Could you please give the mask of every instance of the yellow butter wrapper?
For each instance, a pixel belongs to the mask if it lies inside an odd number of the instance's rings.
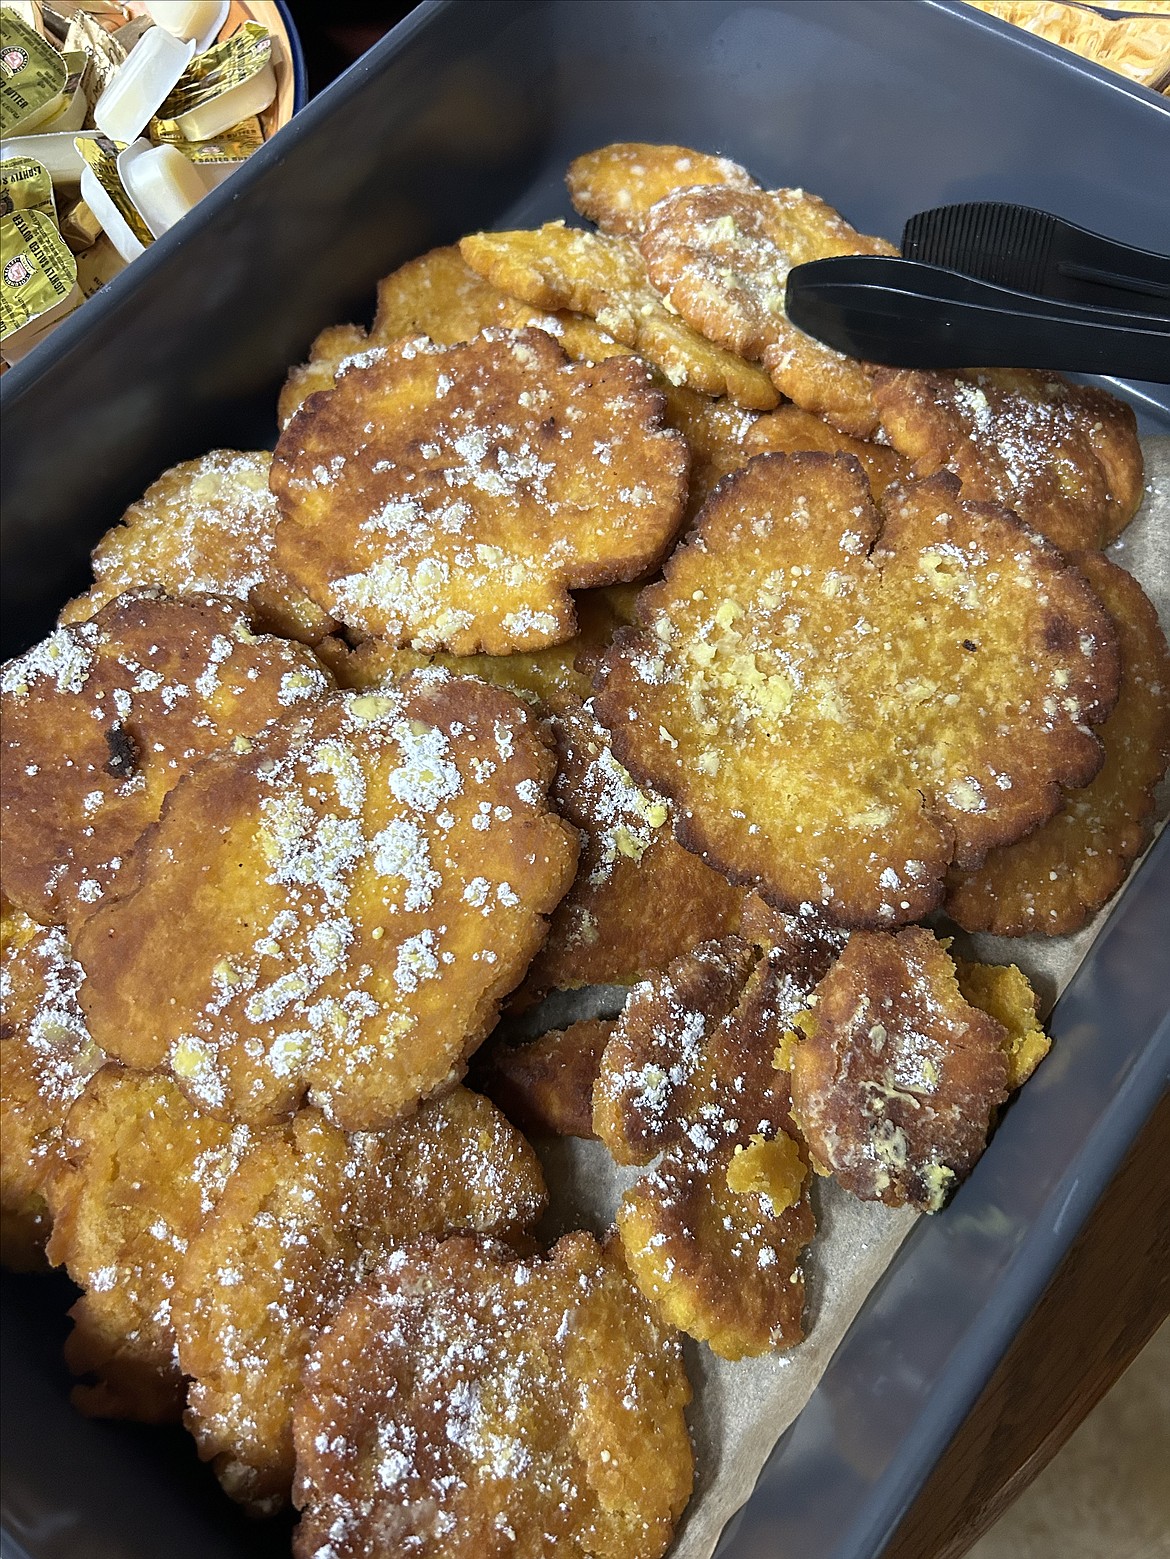
[[[77,137],[75,143],[81,156],[94,173],[98,182],[136,239],[146,248],[153,242],[153,237],[124,188],[117,170],[117,158],[126,145],[99,134],[91,137]]]
[[[62,55],[38,32],[26,24],[16,12],[7,7],[0,7],[0,134],[7,136],[34,129],[42,120],[54,113],[62,100],[68,72]]]
[[[252,116],[231,127],[209,141],[189,141],[182,134],[174,120],[152,119],[149,129],[150,138],[156,144],[171,144],[196,165],[234,164],[244,161],[264,143],[264,134],[258,117]]]
[[[76,259],[78,282],[83,297],[87,300],[91,297],[125,268],[126,264],[110,240],[103,233],[90,248],[78,255]]]
[[[65,53],[80,51],[87,55],[88,63],[83,79],[83,88],[90,107],[85,120],[85,127],[93,128],[92,109],[116,72],[125,61],[126,52],[94,15],[84,10],[77,10],[72,17],[64,44]]]
[[[0,162],[0,217],[7,216],[17,209],[39,211],[56,223],[57,215],[51,177],[42,163],[30,157],[17,157]]]
[[[100,222],[86,201],[78,199],[61,217],[59,226],[62,236],[73,253],[77,255],[89,249],[103,233]]]
[[[59,316],[80,301],[75,260],[51,220],[40,211],[16,210],[0,219],[0,335],[9,361],[15,360],[9,349],[18,333],[24,335],[30,325],[38,328],[49,323],[52,316]]]
[[[225,92],[249,80],[270,62],[272,41],[267,29],[255,22],[245,22],[229,37],[192,58],[185,72],[159,109],[158,118],[163,121],[175,119],[218,98]]]

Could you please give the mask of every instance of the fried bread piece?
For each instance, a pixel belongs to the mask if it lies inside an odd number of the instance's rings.
[[[85,621],[118,595],[157,588],[170,596],[214,595],[246,603],[255,630],[315,645],[337,625],[277,570],[272,562],[273,538],[280,510],[268,487],[270,453],[217,450],[166,471],[99,542],[93,552],[94,586],[65,606],[58,620],[64,624]]]
[[[293,1497],[304,1513],[293,1540],[297,1559],[362,1559],[374,1552],[465,1559],[507,1554],[515,1559],[543,1559],[552,1552],[602,1559],[656,1559],[665,1553],[692,1486],[692,1451],[682,1411],[691,1395],[677,1341],[654,1321],[617,1260],[582,1232],[563,1237],[545,1259],[522,1260],[494,1241],[457,1238],[394,1255],[353,1293],[323,1334],[309,1365],[296,1417],[297,1480]]]
[[[288,1115],[305,1095],[346,1130],[381,1128],[455,1081],[544,938],[546,917],[572,880],[577,850],[574,832],[550,811],[546,798],[555,762],[524,705],[500,690],[430,668],[379,694],[336,695],[301,720],[289,720],[249,752],[208,759],[177,788],[143,855],[135,890],[91,917],[75,950],[88,975],[82,998],[95,1038],[131,1066],[168,1066],[196,1103],[259,1125]],[[166,1002],[130,996],[158,990],[159,970],[167,970]]]
[[[544,331],[486,331],[470,342],[440,348],[420,338],[381,348],[371,360],[343,368],[331,393],[309,398],[280,436],[270,478],[285,515],[276,532],[277,561],[327,610],[359,634],[393,639],[419,649],[502,654],[554,644],[572,636],[575,624],[570,589],[631,579],[662,559],[685,506],[687,457],[684,440],[662,425],[662,401],[645,367],[631,357],[574,365]]]
[[[171,1314],[175,1278],[185,1250],[216,1201],[248,1142],[249,1131],[195,1109],[167,1076],[106,1066],[91,1080],[66,1117],[65,1159],[47,1180],[46,1195],[54,1223],[47,1253],[85,1291],[70,1311],[75,1326],[66,1343],[66,1361],[77,1375],[95,1375],[97,1382],[74,1387],[74,1404],[93,1417],[128,1417],[151,1423],[178,1420],[185,1396]]]
[[[549,936],[528,973],[520,996],[529,1000],[554,989],[569,989],[592,984],[632,984],[699,943],[735,929],[745,894],[677,842],[671,827],[672,805],[654,791],[641,788],[615,756],[609,735],[585,706],[565,698],[551,723],[558,756],[558,774],[551,794],[562,815],[582,833],[582,850],[575,882],[552,916]]]
[[[713,185],[680,190],[659,201],[647,215],[639,246],[651,283],[689,325],[710,341],[746,359],[761,362],[778,390],[805,409],[820,414],[846,432],[862,438],[873,434],[878,424],[868,366],[837,352],[795,328],[785,314],[785,285],[791,267],[836,255],[898,253],[888,241],[860,234],[823,201],[801,189],[762,190]]]
[[[71,933],[111,891],[127,858],[148,826],[157,819],[166,793],[205,755],[248,741],[289,710],[329,689],[333,681],[310,650],[277,638],[254,635],[243,606],[208,596],[177,600],[143,594],[117,598],[84,623],[58,629],[36,647],[6,665],[2,671],[4,890],[14,903],[41,922],[63,921]]]
[[[798,1022],[801,1039],[789,1052],[793,1116],[818,1164],[859,1198],[936,1212],[981,1156],[995,1112],[1009,1095],[1008,1032],[1000,1022],[962,997],[954,964],[931,932],[914,926],[897,933],[855,932],[833,967],[817,986],[813,1011]]]
[[[1079,928],[1116,893],[1149,839],[1155,788],[1170,761],[1170,654],[1154,609],[1136,579],[1098,554],[1081,554],[1075,560],[1106,607],[1117,631],[1121,662],[1121,693],[1110,717],[1097,731],[1106,753],[1103,768],[1085,788],[1069,792],[1061,810],[1027,837],[989,854],[980,866],[969,872],[953,870],[948,877],[947,913],[964,929],[992,931],[1000,935],[1065,935]]]
[[[763,453],[795,453],[819,451],[831,454],[851,454],[857,458],[866,474],[875,502],[892,482],[905,480],[911,476],[910,463],[893,449],[843,433],[822,418],[789,402],[760,417],[745,431],[741,441],[741,455],[733,469],[741,468],[753,456]]]
[[[657,201],[676,190],[701,185],[723,185],[741,189],[759,189],[755,180],[738,164],[729,159],[670,144],[614,143],[578,157],[569,165],[566,181],[574,207],[608,234],[638,237],[648,212]]]
[[[742,406],[767,410],[779,399],[766,373],[706,339],[668,307],[650,281],[638,249],[629,239],[567,228],[563,222],[551,222],[539,229],[469,235],[459,242],[465,262],[494,285],[536,307],[553,311],[568,310],[587,315],[617,341],[633,348],[662,371],[670,382],[716,396],[726,395]]]
[[[529,1135],[593,1138],[592,1097],[599,1061],[614,1027],[612,1019],[583,1019],[562,1030],[552,1030],[535,1039],[513,1045],[495,1044],[478,1052],[473,1064],[476,1085],[504,1111],[508,1118]]]
[[[457,656],[425,653],[400,648],[381,640],[366,640],[336,665],[336,674],[342,685],[361,691],[370,691],[413,670],[429,665],[439,666],[458,676],[472,676],[509,690],[530,704],[556,710],[569,703],[582,701],[590,696],[591,680],[587,672],[577,668],[578,659],[597,655],[611,640],[616,629],[631,620],[626,604],[613,589],[582,592],[575,600],[578,630],[572,639],[528,654]]]
[[[850,456],[762,455],[717,488],[689,541],[672,556],[664,579],[639,597],[640,627],[620,632],[601,661],[595,704],[623,764],[676,802],[676,835],[733,881],[754,883],[775,907],[796,911],[805,903],[840,925],[878,926],[916,919],[939,903],[949,863],[976,864],[991,847],[1014,840],[1052,814],[1066,785],[1088,783],[1103,759],[1090,727],[1107,716],[1117,693],[1117,652],[1110,622],[1082,577],[1002,509],[959,502],[953,475],[886,489],[878,515],[860,467]]]
[[[1023,1084],[1048,1052],[1052,1042],[1039,1024],[1037,995],[1020,969],[1016,965],[998,966],[956,959],[955,963],[959,989],[965,1001],[986,1013],[1003,1027],[1006,1037],[1004,1048],[1007,1066],[1007,1086],[1012,1093]]]
[[[246,1154],[184,1258],[174,1289],[173,1316],[182,1371],[191,1378],[186,1419],[203,1459],[212,1460],[225,1491],[260,1515],[286,1502],[293,1478],[292,1414],[304,1363],[322,1325],[365,1273],[392,1251],[422,1234],[473,1233],[504,1235],[525,1229],[543,1212],[546,1196],[540,1165],[529,1145],[488,1100],[459,1087],[388,1131],[347,1136],[312,1109],[299,1112],[286,1129],[270,1129]]]
[[[43,1187],[59,1158],[65,1114],[105,1059],[91,1039],[77,997],[83,974],[60,927],[41,927],[18,911],[7,912],[3,952],[0,958],[0,1143],[0,1261],[13,1270],[33,1270],[44,1266],[44,1248],[50,1229]]]
[[[490,326],[518,328],[534,325],[554,336],[571,359],[594,361],[629,353],[587,317],[566,312],[554,313],[535,309],[491,285],[468,266],[455,245],[429,251],[378,282],[378,312],[369,334],[357,326],[334,326],[322,332],[312,343],[308,361],[291,369],[278,401],[278,422],[283,428],[311,392],[331,389],[340,366],[348,358],[403,338],[424,335],[441,346],[469,340]]]
[[[791,1346],[802,1339],[804,1292],[800,1255],[814,1234],[813,1214],[806,1191],[807,1163],[791,1131],[787,1077],[772,1066],[775,1047],[825,970],[841,939],[791,922],[783,944],[764,954],[736,936],[703,944],[633,991],[603,1055],[594,1092],[594,1129],[620,1163],[655,1164],[623,1197],[616,1219],[627,1262],[639,1286],[670,1322],[731,1360]]]
[[[371,344],[364,327],[350,324],[327,326],[311,343],[307,360],[291,368],[281,389],[277,406],[278,424],[282,429],[311,394],[332,389],[336,374],[342,362],[363,352]]]
[[[1099,388],[1070,383],[1053,372],[1000,368],[948,373],[874,368],[874,395],[882,425],[893,447],[913,462],[915,476],[927,476],[944,467],[961,477],[965,498],[1002,504],[1063,550],[1101,548],[1117,537],[1137,512],[1143,496],[1143,463],[1133,409]]]

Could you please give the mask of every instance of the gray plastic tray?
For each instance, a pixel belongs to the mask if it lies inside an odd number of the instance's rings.
[[[3,623],[6,654],[44,632],[64,598],[85,582],[88,547],[164,466],[218,444],[247,447],[271,440],[276,386],[322,325],[369,314],[374,279],[410,255],[473,228],[570,215],[560,178],[571,155],[613,139],[669,140],[731,154],[768,182],[813,188],[863,229],[896,237],[911,212],[955,199],[998,198],[1039,205],[1143,247],[1170,249],[1170,107],[1150,93],[956,4],[914,0],[755,3],[721,0],[440,0],[420,7],[183,223],[3,380]],[[1055,1052],[1007,1115],[988,1152],[945,1216],[922,1223],[864,1308],[805,1411],[778,1447],[746,1512],[720,1548],[724,1558],[859,1559],[878,1554],[1076,1235],[1170,1076],[1170,845],[1163,839],[1130,885],[1054,1017]],[[182,1435],[85,1421],[71,1411],[59,1351],[68,1286],[54,1279],[4,1280],[3,1513],[5,1559],[250,1559],[287,1554],[287,1525],[250,1526],[226,1502]],[[1127,385],[1148,431],[1170,431],[1170,388]]]

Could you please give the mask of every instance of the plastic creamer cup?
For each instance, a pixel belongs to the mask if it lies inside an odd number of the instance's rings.
[[[146,140],[139,140],[120,153],[117,159],[117,171],[124,188],[154,237],[159,238],[208,193],[209,187],[194,164],[171,145],[153,146]]]
[[[230,0],[156,0],[155,4],[147,3],[145,9],[154,22],[177,38],[194,41],[198,53],[210,47],[226,21],[230,10]]]
[[[109,138],[127,144],[138,137],[182,76],[195,50],[193,41],[176,39],[161,27],[151,27],[137,42],[124,63],[102,93],[94,108],[94,120],[98,129]]]

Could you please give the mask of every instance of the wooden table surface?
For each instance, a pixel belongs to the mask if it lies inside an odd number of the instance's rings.
[[[1036,1477],[1129,1364],[1170,1310],[1170,1093],[1162,1101],[1058,1273],[883,1554],[881,1559],[959,1559]],[[324,8],[293,0],[290,7],[305,49],[311,93],[316,93],[414,7],[408,3],[371,4],[342,0]]]

